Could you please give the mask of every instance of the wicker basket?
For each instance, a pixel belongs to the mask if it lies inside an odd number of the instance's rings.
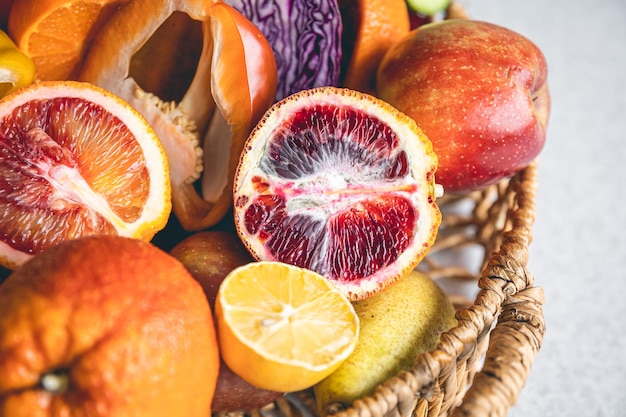
[[[436,350],[420,354],[412,371],[399,373],[379,386],[371,396],[357,400],[350,408],[332,410],[333,417],[381,417],[504,416],[515,402],[541,344],[545,328],[542,311],[543,291],[534,285],[533,277],[526,268],[534,214],[536,179],[536,162],[508,180],[503,181],[485,190],[460,197],[445,199],[441,203],[444,219],[438,239],[423,267],[432,278],[478,283],[475,301],[469,303],[456,296],[458,326],[444,334]],[[313,391],[309,390],[287,394],[263,409],[237,413],[228,413],[230,417],[318,417]],[[465,266],[453,265],[431,259],[450,251],[477,249],[483,252],[483,261],[478,273],[473,273]]]
[[[543,290],[534,285],[534,279],[527,269],[528,250],[535,213],[536,161],[513,177],[481,191],[462,196],[441,198],[440,206],[444,215],[436,244],[419,268],[439,282],[474,288],[474,302],[464,294],[450,294],[457,307],[458,326],[444,334],[438,347],[433,351],[420,354],[412,371],[400,373],[380,385],[372,395],[358,400],[350,408],[330,410],[334,417],[375,417],[504,416],[515,402],[542,342],[545,328],[542,310]],[[241,417],[318,417],[313,390],[287,394],[263,409],[229,414]],[[464,18],[466,13],[460,4],[452,3],[445,18]],[[480,261],[474,267],[468,266],[463,260],[469,251]]]

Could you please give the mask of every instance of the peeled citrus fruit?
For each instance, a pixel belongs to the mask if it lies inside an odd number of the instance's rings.
[[[34,61],[36,72],[36,80],[59,80],[74,79],[93,38],[111,16],[117,11],[120,6],[130,0],[20,0],[15,2],[11,9],[8,24],[9,32],[22,51]]]
[[[147,242],[116,236],[93,236],[64,242],[33,258],[11,274],[0,287],[0,413],[4,416],[99,416],[209,417],[219,366],[218,347],[211,310],[201,287],[176,259]]]
[[[352,304],[326,279],[313,271],[278,262],[253,262],[234,269],[222,282],[217,296],[215,310],[220,348],[223,359],[230,369],[249,383],[260,388],[280,392],[290,392],[304,389],[312,386],[334,371],[352,352],[358,339],[359,323]]]
[[[232,180],[243,143],[258,120],[272,103],[276,88],[276,63],[270,46],[257,28],[233,8],[221,1],[191,0],[134,0],[129,2],[109,19],[92,43],[79,76],[80,80],[94,83],[122,97],[142,113],[157,132],[167,152],[171,173],[173,212],[185,230],[201,230],[214,225],[222,219],[232,205]]]
[[[4,97],[0,102],[0,209],[0,262],[11,269],[38,253],[65,240],[93,234],[120,235],[148,240],[166,225],[171,209],[169,170],[165,153],[156,134],[143,117],[127,103],[107,91],[90,84],[73,81],[49,81],[32,84]]]
[[[430,142],[413,121],[386,103],[372,96],[347,89],[325,87],[299,92],[277,103],[267,112],[250,136],[244,148],[235,179],[234,194],[235,225],[243,242],[257,260],[275,260],[314,270],[333,282],[351,300],[366,298],[391,284],[414,268],[429,250],[436,236],[441,214],[435,200],[441,189],[434,183],[437,159]]]
[[[375,93],[375,79],[378,66],[387,50],[407,34],[410,29],[410,19],[405,0],[340,0],[339,4],[342,17],[343,28],[342,37],[342,72],[341,81],[343,86],[364,92]]]

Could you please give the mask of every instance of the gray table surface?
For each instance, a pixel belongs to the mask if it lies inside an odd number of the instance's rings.
[[[626,158],[626,0],[606,0],[598,3],[591,0],[460,0],[473,18],[503,25],[521,33],[533,40],[544,52],[548,61],[552,106],[547,143],[540,157],[536,220],[529,267],[539,285],[545,288],[546,300],[544,308],[547,329],[544,341],[525,386],[509,416],[626,416],[626,272],[626,217],[624,205],[626,174],[623,165]]]

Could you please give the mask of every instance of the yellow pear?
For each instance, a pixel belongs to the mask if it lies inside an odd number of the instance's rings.
[[[327,415],[330,410],[350,405],[356,399],[372,394],[377,386],[400,371],[411,369],[418,353],[433,350],[439,342],[441,334],[456,325],[455,310],[451,302],[442,289],[430,278],[416,271],[412,272],[389,288],[369,298],[352,303],[360,319],[360,336],[354,351],[342,364],[338,369],[314,387],[318,408],[321,415]]]

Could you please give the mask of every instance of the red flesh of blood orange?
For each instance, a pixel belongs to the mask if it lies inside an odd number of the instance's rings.
[[[95,234],[120,235],[148,240],[165,226],[171,209],[169,171],[164,151],[156,134],[141,115],[120,99],[86,82],[38,82],[5,97],[0,103],[0,229],[0,261],[11,269],[34,255],[64,240]]]
[[[242,240],[258,260],[275,260],[314,270],[334,282],[351,300],[365,298],[393,283],[416,266],[426,254],[435,238],[441,215],[435,201],[437,189],[434,179],[437,161],[429,141],[413,121],[387,104],[371,96],[346,89],[326,87],[299,92],[274,105],[265,115],[246,143],[235,179],[235,224]]]

